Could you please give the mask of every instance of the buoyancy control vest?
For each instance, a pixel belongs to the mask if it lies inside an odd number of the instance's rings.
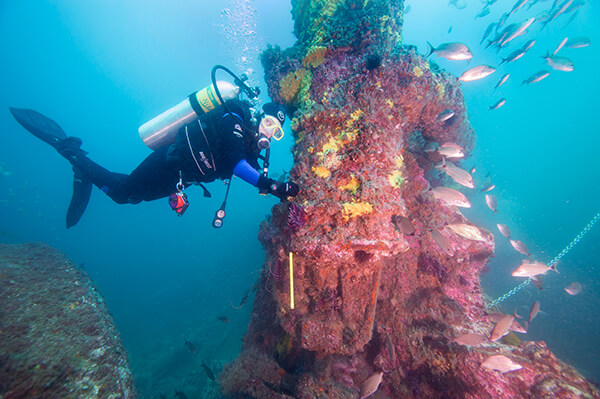
[[[168,156],[169,162],[176,162],[182,170],[183,175],[197,182],[209,182],[217,179],[227,179],[231,177],[234,167],[240,160],[245,159],[255,168],[259,167],[257,160],[260,151],[256,145],[255,130],[250,104],[239,100],[231,100],[226,102],[227,108],[221,107],[181,127],[177,133],[175,142],[169,149]]]

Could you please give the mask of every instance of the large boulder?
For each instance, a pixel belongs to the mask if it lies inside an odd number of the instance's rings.
[[[25,398],[97,398],[124,399],[136,397],[125,351],[122,346],[119,335],[103,300],[86,273],[57,250],[44,244],[34,243],[19,245],[0,244],[0,379],[0,398],[10,399]]]

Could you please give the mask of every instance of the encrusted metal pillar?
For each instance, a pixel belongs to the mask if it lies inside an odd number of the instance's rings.
[[[450,342],[452,338],[467,332],[489,333],[492,325],[486,316],[478,275],[494,251],[493,235],[482,229],[478,241],[453,234],[446,225],[468,222],[456,208],[444,206],[427,192],[428,187],[451,183],[434,168],[442,156],[429,150],[431,143],[458,143],[468,155],[476,140],[467,117],[460,85],[456,78],[401,43],[403,0],[292,0],[292,11],[298,43],[286,50],[270,47],[262,55],[270,97],[286,106],[296,141],[291,178],[301,186],[300,196],[292,200],[302,207],[306,220],[293,213],[290,227],[288,203],[275,205],[271,219],[262,224],[259,237],[266,250],[266,261],[242,355],[219,376],[224,392],[235,397],[356,398],[362,382],[377,372],[384,372],[380,390],[391,398],[474,397],[514,397],[520,392],[546,392],[528,378],[533,375],[559,376],[553,368],[561,370],[564,384],[591,392],[591,388],[576,372],[559,363],[542,343],[485,345],[473,351]],[[525,368],[508,376],[480,369],[481,361],[491,354],[512,354]],[[289,251],[294,253],[294,309],[290,308]],[[442,122],[437,115],[450,108],[455,116]],[[438,233],[448,241],[440,245]]]

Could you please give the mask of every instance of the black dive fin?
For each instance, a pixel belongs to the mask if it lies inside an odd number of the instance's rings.
[[[59,142],[67,137],[64,131],[56,122],[36,111],[29,109],[21,109],[9,107],[9,109],[13,116],[17,121],[20,124],[33,135],[54,147]]]
[[[82,178],[75,173],[73,183],[73,192],[67,213],[66,220],[66,227],[69,228],[78,223],[86,208],[90,198],[92,189],[92,182]]]

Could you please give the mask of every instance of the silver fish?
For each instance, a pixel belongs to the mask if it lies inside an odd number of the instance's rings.
[[[552,56],[555,56],[562,47],[567,43],[568,39],[568,37],[565,37],[559,44],[552,54]]]
[[[449,6],[451,5],[455,6],[458,10],[466,8],[466,1],[462,1],[460,2],[457,0],[449,0],[448,4]]]
[[[525,334],[527,333],[527,329],[522,325],[515,319],[514,318],[513,322],[510,327],[510,330],[516,332]]]
[[[366,398],[370,396],[377,391],[379,386],[382,381],[383,372],[376,372],[370,377],[362,383],[360,390],[360,399]]]
[[[539,313],[540,309],[540,303],[537,299],[532,305],[530,309],[528,320],[528,323],[532,323],[531,322],[536,316]]]
[[[396,363],[396,355],[394,346],[386,328],[382,326],[382,328],[385,334],[385,340],[388,353],[391,362],[395,367]]]
[[[460,145],[453,142],[445,142],[440,146],[443,147],[450,147],[460,149],[462,150],[462,147]]]
[[[497,199],[494,195],[490,194],[486,194],[485,197],[485,201],[490,210],[494,213],[498,212],[497,211]]]
[[[431,233],[432,238],[442,251],[450,255],[454,255],[454,250],[450,240],[438,231],[436,230],[432,230]]]
[[[476,346],[486,342],[488,342],[488,338],[480,334],[474,333],[468,333],[455,338],[451,341],[462,345],[472,346]]]
[[[576,10],[585,5],[585,1],[581,0],[575,0],[577,1],[573,1],[569,7],[565,10],[565,14],[572,12]]]
[[[498,31],[504,24],[507,21],[508,17],[508,13],[504,13],[499,20],[497,24],[496,31]]]
[[[516,317],[520,317],[515,313],[511,316],[513,316],[513,322],[509,325],[509,330],[521,333],[525,333],[527,332],[525,328],[517,321]],[[492,313],[488,313],[488,316],[491,321],[497,324],[498,323],[504,318],[508,315],[502,314],[504,313],[490,312]]]
[[[510,315],[504,315],[496,324],[491,332],[490,337],[490,341],[493,342],[498,340],[509,333],[509,330],[515,318],[514,315],[508,314]]]
[[[484,7],[480,13],[476,15],[474,19],[481,18],[485,16],[489,15],[490,11],[489,7]]]
[[[565,12],[572,4],[574,0],[565,0],[562,5],[552,13],[544,23],[545,24],[542,26],[542,30],[549,23]]]
[[[456,8],[460,10],[465,9],[467,5],[466,2],[467,1],[462,1],[464,2],[457,2],[456,4]]]
[[[398,231],[405,235],[412,235],[415,233],[415,229],[411,221],[407,218],[403,216],[399,215],[393,215],[391,219],[392,222]]]
[[[455,206],[467,208],[471,208],[471,204],[464,194],[457,190],[451,188],[445,187],[436,187],[431,190],[431,193],[446,206]]]
[[[501,234],[506,237],[510,239],[511,232],[508,226],[504,224],[497,224],[497,227]]]
[[[522,49],[526,52],[528,51],[535,45],[536,41],[537,40],[533,39],[531,40],[530,40],[523,45]]]
[[[506,101],[506,99],[505,98],[501,98],[495,103],[489,106],[489,110],[495,110],[505,105]]]
[[[496,312],[491,312],[487,313],[487,315],[490,320],[491,321],[495,324],[499,323],[506,315],[507,314]]]
[[[439,148],[438,143],[434,142],[429,142],[431,143],[428,143],[424,146],[423,151],[426,153],[432,153],[436,151]]]
[[[556,265],[548,266],[544,262],[523,260],[520,266],[511,273],[513,277],[529,277],[529,278],[543,274],[551,270],[556,271]]]
[[[469,60],[473,57],[471,52],[468,47],[464,44],[455,42],[451,43],[444,43],[435,48],[433,46],[430,42],[427,42],[430,47],[429,52],[426,57],[428,57],[435,52],[439,57],[445,58],[449,60]]]
[[[486,45],[486,49],[492,46],[498,45],[499,43],[503,41],[505,37],[507,37],[508,32],[507,31],[511,26],[516,24],[513,24],[503,30],[502,32],[498,33],[494,39],[488,41],[488,44]]]
[[[552,6],[550,7],[550,11],[551,11],[555,10],[557,5],[559,1],[560,0],[553,0]]]
[[[481,189],[482,192],[489,192],[491,191],[496,187],[495,184],[489,184],[489,185]]]
[[[509,17],[511,15],[526,4],[529,0],[518,0],[513,7],[509,13]]]
[[[444,160],[442,164],[442,168],[446,173],[449,176],[456,182],[459,184],[469,188],[474,188],[474,185],[472,177],[468,172],[455,165],[451,162]]]
[[[455,115],[454,111],[450,110],[451,109],[447,109],[439,113],[436,119],[437,123],[441,123],[445,122],[450,119]]]
[[[577,38],[573,38],[569,39],[565,45],[568,48],[581,48],[589,46],[591,43],[590,39],[586,37],[575,37]]]
[[[562,28],[563,29],[570,24],[575,20],[579,13],[579,10],[575,11],[577,12],[574,12],[567,22]]]
[[[476,166],[473,166],[470,171],[470,174],[473,175],[476,171]]]
[[[445,157],[450,158],[460,158],[464,157],[464,149],[461,147],[453,143],[444,143],[437,150],[439,154]]]
[[[482,38],[480,42],[480,45],[485,41],[492,31],[496,25],[496,23],[490,23],[486,29]]]
[[[506,74],[502,76],[502,77],[496,85],[495,88],[496,89],[503,85],[508,79],[510,76],[509,72],[508,74],[507,72]]]
[[[521,83],[521,85],[535,83],[540,81],[544,79],[549,76],[550,72],[546,70],[542,70],[535,73],[526,79]]]
[[[569,59],[565,57],[553,56],[547,56],[543,57],[552,68],[560,71],[569,72],[573,71],[575,67],[573,62]]]
[[[460,81],[466,82],[478,80],[486,77],[490,75],[496,71],[496,68],[486,65],[479,65],[464,72],[458,79]]]
[[[507,58],[503,58],[500,64],[501,65],[506,62],[507,63],[513,62],[521,58],[525,55],[526,51],[522,49],[517,49],[510,53]]]
[[[508,372],[517,370],[522,369],[522,366],[514,362],[509,358],[503,355],[494,355],[489,357],[482,363],[481,367],[496,371],[499,371],[503,374]]]
[[[503,47],[509,43],[511,41],[517,37],[518,37],[524,34],[527,29],[532,25],[535,20],[535,17],[532,17],[525,21],[524,21],[517,25],[515,29],[511,31],[511,32],[500,44],[501,47]]]
[[[503,30],[497,33],[496,40],[499,38],[503,39],[502,40],[507,37],[507,35],[514,31],[517,27],[517,25],[516,23],[512,23],[508,25],[503,29]],[[497,30],[499,30],[500,26],[499,27],[498,25]]]
[[[573,282],[563,289],[570,295],[574,295],[572,296],[579,294],[582,290],[582,286],[581,284],[577,282]]]
[[[522,241],[516,240],[510,240],[510,242],[514,249],[518,251],[520,253],[526,256],[528,256],[530,255],[529,251],[527,247]]]
[[[450,231],[464,238],[475,241],[486,241],[486,239],[483,235],[481,231],[475,226],[463,223],[453,223],[446,226]]]

